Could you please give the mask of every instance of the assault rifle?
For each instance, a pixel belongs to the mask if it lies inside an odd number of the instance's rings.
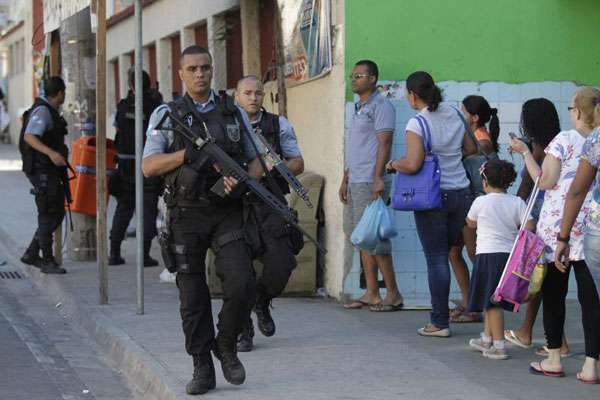
[[[223,177],[233,177],[238,181],[238,185],[244,185],[266,204],[279,214],[287,223],[299,231],[316,246],[317,249],[324,254],[327,253],[326,249],[314,238],[309,234],[298,224],[296,211],[290,208],[280,200],[255,179],[250,176],[242,167],[217,145],[208,128],[205,122],[201,120],[206,138],[202,138],[192,131],[189,126],[167,109],[164,115],[156,126],[157,130],[169,130],[180,134],[192,142],[198,151],[203,152],[219,165],[222,177],[210,190],[221,196],[224,196],[223,186]],[[173,127],[162,126],[168,117],[175,126]]]
[[[266,139],[261,133],[260,128],[256,128],[255,133],[260,142],[265,157],[269,162],[276,169],[289,185],[307,205],[309,208],[313,208],[313,206],[308,195],[308,192],[286,166],[284,162],[277,154]]]

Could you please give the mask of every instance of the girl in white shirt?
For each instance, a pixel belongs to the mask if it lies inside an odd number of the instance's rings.
[[[481,351],[484,357],[501,360],[508,358],[505,346],[504,335],[503,304],[495,304],[491,302],[491,298],[498,284],[518,232],[521,220],[526,208],[525,202],[519,197],[505,193],[517,177],[513,164],[503,160],[491,160],[484,164],[481,171],[484,190],[486,194],[475,199],[466,220],[468,226],[477,230],[476,251],[476,256],[471,278],[471,283],[469,291],[469,312],[484,312],[484,332],[480,333],[480,338],[471,339],[469,343],[471,347]]]

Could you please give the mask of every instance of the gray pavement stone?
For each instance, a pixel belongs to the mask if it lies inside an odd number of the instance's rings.
[[[217,370],[217,390],[201,398],[212,399],[407,399],[474,399],[598,399],[600,388],[580,384],[573,377],[582,362],[583,343],[578,304],[570,302],[568,306],[567,335],[576,356],[564,362],[569,378],[552,380],[528,375],[528,362],[536,359],[531,350],[510,348],[511,359],[504,361],[487,360],[468,349],[467,340],[479,334],[481,323],[452,326],[454,336],[448,339],[421,338],[415,331],[428,320],[427,312],[407,311],[392,313],[372,313],[366,310],[348,311],[331,300],[287,298],[275,300],[273,313],[277,323],[277,335],[266,339],[257,332],[255,351],[239,355],[247,370],[247,383],[238,387],[228,385]],[[109,306],[97,306],[97,273],[95,263],[64,262],[69,274],[62,276],[44,276],[29,267],[25,269],[54,302],[62,301],[62,311],[85,328],[129,379],[136,383],[144,393],[144,398],[185,399],[184,386],[192,372],[191,358],[184,352],[176,286],[157,282],[160,268],[145,268],[146,315],[136,315],[136,302],[134,257],[129,257],[127,265],[109,268]],[[22,175],[0,171],[0,178],[10,189],[8,194],[0,197],[0,245],[10,250],[12,260],[24,250],[32,228],[32,202],[28,203],[27,185]],[[522,315],[507,315],[507,327],[516,327]],[[135,254],[135,240],[131,239],[125,242],[126,254]],[[540,317],[534,333],[541,344]],[[213,310],[218,313],[220,300],[213,300]],[[10,150],[0,147],[0,159]]]

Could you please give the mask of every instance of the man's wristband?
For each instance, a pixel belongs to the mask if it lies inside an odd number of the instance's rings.
[[[560,242],[567,243],[569,243],[570,239],[570,236],[562,237],[559,232],[556,237],[556,240]]]

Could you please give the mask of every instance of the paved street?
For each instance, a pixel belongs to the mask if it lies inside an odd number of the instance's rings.
[[[121,376],[109,367],[109,361],[101,355],[97,346],[77,327],[71,324],[68,317],[62,313],[61,307],[52,306],[49,301],[23,274],[18,274],[22,279],[6,278],[7,273],[17,271],[12,265],[5,265],[0,268],[0,352],[2,361],[0,365],[0,399],[5,400],[82,400],[86,399],[105,400],[126,400],[135,399],[134,395]]]

